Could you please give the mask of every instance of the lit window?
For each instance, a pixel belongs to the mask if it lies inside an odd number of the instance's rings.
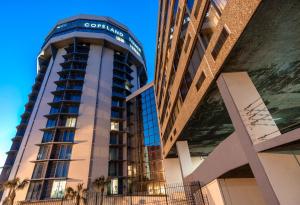
[[[67,118],[66,123],[66,125],[64,126],[69,127],[75,127],[76,123],[76,118],[72,117],[73,118]]]
[[[111,122],[111,130],[119,131],[119,122]]]
[[[53,183],[51,193],[51,198],[63,198],[64,194],[65,187],[66,183],[66,181],[60,181],[62,180],[58,181],[56,179]]]
[[[125,83],[125,88],[130,91],[131,89],[130,83],[128,82]]]
[[[118,36],[116,36],[116,40],[117,40],[123,43],[125,42],[124,39]]]
[[[118,194],[118,179],[112,179],[111,182],[111,193],[114,194]]]
[[[128,168],[128,176],[132,176],[132,165],[129,165]]]

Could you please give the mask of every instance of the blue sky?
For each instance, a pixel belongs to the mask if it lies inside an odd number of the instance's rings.
[[[149,80],[153,80],[155,53],[158,0],[42,0],[20,0],[8,1],[1,1],[0,10],[0,26],[1,30],[0,35],[1,42],[0,57],[0,67],[1,71],[0,80],[0,154],[0,166],[2,166],[6,157],[5,152],[9,150],[11,143],[11,139],[14,135],[22,113],[35,78],[36,72],[36,57],[47,34],[57,21],[60,19],[79,14],[91,14],[96,15],[109,16],[128,26],[129,28],[141,42],[143,45],[147,63]]]

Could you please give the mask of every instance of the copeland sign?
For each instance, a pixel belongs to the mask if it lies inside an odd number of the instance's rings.
[[[109,25],[105,23],[101,23],[99,22],[95,23],[85,22],[84,25],[85,28],[89,28],[98,29],[106,30],[122,38],[115,38],[119,41],[124,43],[124,33],[118,29]],[[129,37],[126,38],[129,38],[130,45],[129,45],[132,50],[138,55],[141,56],[141,52],[142,52],[141,48],[136,44],[134,40]]]
[[[102,23],[84,23],[84,27],[88,28],[103,29],[108,31],[121,37],[124,37],[124,35],[121,31],[106,24]]]

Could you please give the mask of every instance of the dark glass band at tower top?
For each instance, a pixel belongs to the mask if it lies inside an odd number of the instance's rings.
[[[47,37],[45,41],[43,46],[47,44],[47,43],[51,38],[76,31],[84,32],[97,33],[102,33],[111,37],[129,46],[131,50],[145,61],[144,53],[142,47],[128,32],[121,28],[111,23],[106,21],[94,20],[77,19],[72,21],[61,24],[55,27]]]

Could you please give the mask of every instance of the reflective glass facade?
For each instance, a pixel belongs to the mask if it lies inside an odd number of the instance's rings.
[[[159,131],[153,86],[151,86],[138,95],[130,99],[127,103],[128,131],[129,131],[128,138],[129,145],[128,156],[128,175],[130,180],[132,192],[139,191],[146,192],[149,194],[164,194],[164,176],[162,164],[162,156],[161,152]]]

